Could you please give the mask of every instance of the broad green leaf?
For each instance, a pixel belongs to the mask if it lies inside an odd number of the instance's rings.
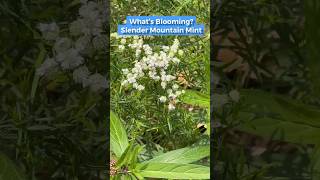
[[[205,108],[210,108],[210,95],[204,94],[200,92],[189,90],[188,89],[182,97],[181,95],[181,99],[184,103],[196,106],[199,106]]]
[[[137,165],[136,164],[137,160],[139,152],[140,152],[142,147],[138,145],[134,145],[134,144],[133,140],[126,149],[119,159],[117,163],[117,167],[122,167],[124,165],[131,165],[128,167],[133,168]]]
[[[134,172],[133,171],[134,176],[140,180],[143,180],[144,178],[140,173]]]
[[[264,117],[258,118],[246,118],[249,116],[241,113],[240,118],[245,122],[237,127],[238,129],[246,132],[278,140],[289,142],[297,143],[310,144],[315,144],[320,142],[320,128],[311,126],[301,123],[294,122],[273,118]]]
[[[296,100],[293,100],[288,97],[283,96],[257,90],[242,90],[240,94],[242,95],[243,101],[248,107],[248,111],[252,112],[267,113],[273,116],[283,120],[292,122],[303,123],[307,125],[320,127],[320,109],[313,106],[305,105],[300,102]]]
[[[127,147],[120,157],[117,162],[117,167],[119,168],[126,164],[128,164],[129,159],[130,161],[131,151],[132,151],[134,146],[133,147],[133,142],[131,142]]]
[[[138,156],[140,152],[141,152],[143,148],[141,146],[137,145],[136,145],[131,153],[130,162],[131,167],[134,168],[135,168],[136,164],[137,166]]]
[[[113,112],[111,110],[110,115],[110,148],[113,153],[118,157],[121,157],[122,154],[128,146],[129,142],[128,143],[128,138],[125,130],[120,120],[117,115]]]
[[[171,151],[160,155],[155,157],[147,162],[147,163],[151,162],[166,163],[177,163],[186,164],[194,162],[209,156],[210,154],[210,147],[208,146],[198,146],[196,147],[188,147],[176,150]]]
[[[210,177],[210,168],[206,166],[197,165],[193,164],[187,164],[167,163],[148,163],[146,164],[142,164],[137,167],[140,172],[139,172],[143,177],[158,178],[163,178],[182,179],[209,179]]]
[[[320,142],[320,111],[312,106],[305,105],[297,101],[274,94],[256,90],[244,90],[239,93],[243,96],[241,101],[244,102],[247,107],[247,109],[239,114],[239,117],[242,122],[238,127],[238,129],[251,133],[279,140],[298,143],[307,143],[314,144]]]
[[[23,174],[19,171],[13,162],[5,155],[1,153],[0,154],[0,180],[24,180],[26,179]]]

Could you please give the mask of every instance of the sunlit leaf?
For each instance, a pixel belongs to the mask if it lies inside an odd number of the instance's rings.
[[[188,147],[176,150],[170,151],[168,152],[155,157],[147,162],[175,163],[185,163],[185,164],[194,162],[209,156],[210,154],[210,147],[208,146],[198,146],[196,147]]]
[[[158,178],[163,178],[182,179],[209,179],[210,177],[210,168],[205,166],[190,164],[165,163],[149,163],[145,164],[141,164],[141,165],[137,167],[143,177]]]
[[[110,148],[113,153],[118,157],[121,157],[122,154],[128,146],[129,144],[127,135],[125,130],[119,118],[115,113],[111,111],[110,114]]]

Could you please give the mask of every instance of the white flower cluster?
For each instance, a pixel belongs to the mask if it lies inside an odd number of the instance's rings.
[[[144,43],[144,39],[137,36],[133,36],[132,42],[127,45],[128,49],[135,50],[135,54],[136,58],[134,65],[131,69],[122,69],[123,74],[125,77],[121,84],[123,86],[128,86],[130,85],[134,88],[140,91],[144,90],[146,88],[142,83],[142,79],[154,80],[153,81],[158,83],[164,89],[167,94],[159,97],[159,101],[163,103],[168,102],[168,110],[175,110],[175,104],[179,102],[178,97],[186,91],[178,89],[181,88],[177,85],[176,76],[168,73],[168,70],[171,65],[176,65],[180,63],[180,59],[175,55],[177,54],[181,56],[183,55],[183,51],[179,49],[179,42],[176,38],[171,46],[162,46],[160,52],[155,52],[150,45]],[[110,36],[121,41],[118,47],[121,52],[126,48],[126,44],[129,40],[128,41],[129,36],[125,37],[121,37],[114,33]]]
[[[100,50],[106,47],[107,36],[102,34],[103,32],[103,25],[105,22],[104,12],[100,5],[93,1],[81,0],[82,5],[79,9],[79,17],[71,23],[68,30],[69,34],[68,35],[74,37],[72,38],[67,36],[61,37],[60,34],[60,28],[55,22],[48,24],[40,23],[38,27],[41,32],[44,39],[53,42],[53,57],[47,57],[43,64],[37,69],[37,73],[42,76],[60,68],[63,70],[73,70],[73,77],[76,83],[80,83],[84,87],[88,86],[94,91],[107,88],[107,79],[98,73],[91,74],[88,69],[84,64],[85,62],[85,56],[90,58],[90,51],[94,49]]]

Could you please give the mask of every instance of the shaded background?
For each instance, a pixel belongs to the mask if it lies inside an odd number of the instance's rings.
[[[106,15],[108,6],[106,1],[98,1],[91,3],[84,1],[58,1],[36,0],[17,1],[3,0],[0,4],[0,95],[1,102],[0,113],[0,172],[2,179],[105,179],[106,175],[109,144],[107,141],[108,117],[107,81],[108,61],[107,42],[108,38]]]
[[[291,1],[265,0],[223,0],[214,2],[212,16],[213,27],[212,31],[213,55],[213,90],[212,97],[214,121],[214,141],[213,152],[215,156],[214,170],[217,179],[235,180],[239,179],[319,179],[319,158],[318,147],[320,135],[319,126],[320,119],[319,96],[319,55],[318,51],[319,37],[319,26],[316,21],[319,14],[319,2],[311,0],[302,1],[298,0]]]

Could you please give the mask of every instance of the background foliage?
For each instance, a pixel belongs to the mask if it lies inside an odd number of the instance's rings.
[[[279,1],[273,0],[267,1],[261,0],[226,0],[215,3],[213,15],[214,26],[213,30],[214,58],[215,85],[214,90],[219,95],[213,95],[213,99],[226,99],[213,111],[215,121],[214,132],[216,132],[215,138],[214,151],[216,159],[215,168],[217,179],[318,179],[319,166],[318,161],[318,153],[319,133],[318,126],[320,114],[317,77],[319,76],[317,65],[319,57],[315,50],[319,43],[317,36],[318,26],[316,20],[319,4],[315,1]],[[234,88],[238,89],[239,95],[239,101],[235,103],[228,101],[229,91]]]
[[[78,1],[48,1],[44,0],[10,1],[5,0],[0,2],[1,29],[0,27],[0,95],[1,99],[0,118],[0,149],[1,153],[0,164],[1,173],[3,179],[36,179],[105,179],[106,163],[108,147],[106,136],[107,123],[105,110],[107,106],[106,92],[94,92],[74,82],[71,71],[65,71],[42,77],[37,75],[36,70],[48,55],[52,53],[52,45],[43,39],[38,28],[39,23],[49,23],[54,22],[58,23],[61,30],[65,32],[68,28],[69,24],[78,17],[78,11],[82,4]],[[91,59],[87,59],[87,63],[91,70],[106,75],[107,67],[106,51],[105,50]]]

